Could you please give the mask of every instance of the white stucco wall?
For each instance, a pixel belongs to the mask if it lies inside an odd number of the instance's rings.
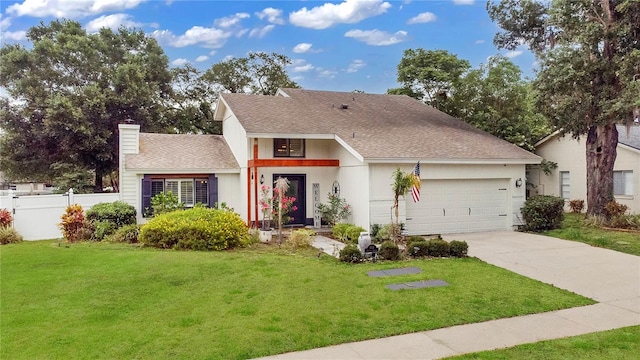
[[[530,172],[531,195],[549,195],[560,196],[560,172],[568,171],[570,175],[570,199],[581,199],[586,201],[587,197],[586,180],[586,158],[585,139],[576,140],[567,136],[562,138],[556,137],[550,139],[537,147],[536,154],[547,160],[555,162],[559,165],[550,175],[545,175],[542,171],[536,170]],[[617,149],[617,156],[613,171],[633,171],[634,183],[634,194],[630,196],[616,196],[616,201],[629,207],[632,212],[636,213],[640,212],[640,152],[636,150],[620,144]]]

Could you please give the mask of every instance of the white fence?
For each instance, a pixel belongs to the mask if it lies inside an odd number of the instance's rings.
[[[54,239],[61,238],[62,234],[57,225],[60,221],[62,215],[65,211],[67,206],[71,204],[80,204],[85,211],[95,204],[105,202],[111,202],[119,200],[119,193],[87,194],[74,194],[71,192],[66,194],[17,196],[13,194],[4,196],[0,196],[0,208],[5,208],[12,212],[14,220],[13,227],[22,235],[25,240],[35,240]]]

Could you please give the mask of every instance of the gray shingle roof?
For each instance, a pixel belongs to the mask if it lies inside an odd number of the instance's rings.
[[[627,134],[627,129],[625,125],[617,125],[618,135],[618,142],[633,148],[640,150],[640,125],[636,124],[629,127],[629,131]]]
[[[222,98],[236,116],[248,134],[301,135],[337,135],[367,160],[379,159],[470,160],[512,160],[536,163],[541,158],[508,142],[477,129],[470,125],[407,96],[320,91],[297,89],[281,89],[287,96],[269,96],[238,94],[221,94]]]
[[[139,154],[132,154],[126,155],[125,165],[127,169],[138,169],[173,172],[180,171],[189,171],[207,173],[218,171],[240,169],[237,162],[224,138],[219,135],[168,134],[140,133],[139,142]]]

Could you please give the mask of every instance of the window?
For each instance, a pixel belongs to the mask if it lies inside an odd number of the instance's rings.
[[[178,197],[179,201],[183,203],[187,207],[192,207],[194,204],[194,179],[165,179],[165,186],[166,192],[171,192]]]
[[[208,204],[208,180],[206,179],[195,179],[195,203]]]
[[[164,192],[164,180],[152,180],[151,185],[151,197]]]
[[[274,157],[305,157],[305,139],[274,139]]]
[[[614,195],[619,196],[629,196],[633,195],[633,171],[613,171]]]
[[[570,173],[567,171],[561,171],[560,174],[560,194],[563,199],[568,200],[570,199]]]
[[[208,207],[214,207],[218,200],[217,181],[215,174],[210,175],[197,175],[192,178],[169,177],[165,178],[157,175],[145,175],[142,181],[141,198],[142,202],[143,216],[147,217],[151,215],[152,206],[151,201],[156,194],[172,192],[185,207],[192,207],[196,204],[200,203]]]

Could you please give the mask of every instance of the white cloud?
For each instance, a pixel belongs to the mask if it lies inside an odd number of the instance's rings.
[[[348,31],[343,35],[346,37],[350,37],[362,42],[364,42],[369,45],[378,46],[384,46],[396,44],[407,40],[408,33],[405,31],[399,31],[393,34],[382,31],[376,29],[372,30],[362,30],[356,29]]]
[[[266,18],[268,22],[275,24],[281,25],[285,24],[285,22],[282,17],[282,10],[269,7],[259,12],[256,12],[255,15],[260,19]]]
[[[221,18],[214,20],[214,25],[215,25],[222,28],[227,28],[232,27],[236,25],[239,25],[242,20],[242,19],[249,18],[251,14],[245,13],[236,13],[236,14],[226,17]]]
[[[197,62],[201,62],[205,61],[209,59],[209,56],[203,55],[199,56],[194,60]]]
[[[358,71],[367,65],[363,60],[357,60],[359,59],[352,61],[347,70],[345,70],[349,73],[354,73]]]
[[[181,66],[186,64],[190,61],[184,58],[179,58],[171,62],[172,65],[177,66]]]
[[[430,12],[423,12],[425,13],[421,13],[407,21],[407,24],[411,24],[424,23],[432,22],[436,20],[436,15]]]
[[[27,39],[26,36],[26,31],[17,31],[13,32],[5,31],[6,32],[2,32],[2,38],[5,40],[22,41]]]
[[[353,0],[345,0],[339,4],[327,3],[309,10],[305,7],[289,14],[289,21],[293,24],[297,26],[316,29],[324,29],[342,23],[353,24],[370,17],[376,16],[385,13],[392,5],[381,0],[370,1]]]
[[[321,77],[331,79],[335,78],[335,77],[337,73],[336,71],[320,68],[316,69],[319,71],[318,74]]]
[[[209,52],[209,56],[210,55],[212,56],[216,54],[216,50],[212,50]]]
[[[129,28],[133,28],[140,27],[147,25],[155,28],[159,27],[157,23],[153,23],[147,24],[134,21],[133,20],[131,15],[122,13],[116,14],[101,16],[87,23],[85,27],[88,32],[92,33],[97,32],[102,28],[108,28],[116,30],[121,26]]]
[[[308,63],[303,65],[293,67],[292,72],[297,73],[303,72],[307,72],[314,69],[314,66]]]
[[[212,28],[207,28],[199,26],[194,26],[182,35],[175,35],[169,30],[159,30],[153,31],[150,35],[158,40],[160,43],[175,47],[183,47],[193,45],[198,45],[207,48],[219,48],[223,46],[232,34],[232,33],[220,29]]]
[[[515,51],[510,51],[505,54],[505,57],[510,58],[514,58],[521,55],[524,52],[519,50],[513,50]]]
[[[473,5],[475,0],[453,0],[453,3],[456,5]]]
[[[8,29],[11,24],[11,18],[6,18],[8,17],[3,18],[2,14],[0,14],[0,31],[4,31]]]
[[[270,24],[265,26],[261,28],[255,28],[250,31],[249,36],[249,37],[254,38],[252,37],[262,38],[269,32],[275,28],[275,25]]]
[[[146,0],[46,0],[25,0],[21,3],[17,3],[10,6],[6,9],[6,13],[18,16],[46,17],[69,18],[78,18],[110,11],[118,11],[134,8]]]
[[[481,44],[485,43],[485,40],[481,39],[477,40],[476,39],[475,44]]]
[[[305,53],[309,51],[311,49],[312,45],[311,43],[299,43],[293,48],[293,52],[296,53]]]

